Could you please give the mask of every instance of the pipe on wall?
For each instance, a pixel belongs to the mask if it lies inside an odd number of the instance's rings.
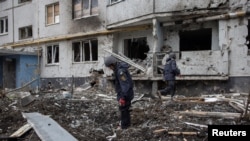
[[[169,22],[163,23],[163,26],[168,26],[182,24],[197,23],[209,21],[216,20],[220,20],[231,19],[236,18],[243,17],[250,14],[250,11],[246,10],[248,11],[242,11],[232,12],[224,14],[218,15],[207,17],[200,18],[194,19],[182,20],[184,21]]]

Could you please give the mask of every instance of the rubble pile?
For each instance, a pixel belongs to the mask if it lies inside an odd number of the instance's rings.
[[[229,118],[224,116],[219,117],[203,115],[203,116],[181,114],[180,111],[185,112],[192,111],[230,113],[240,113],[228,103],[230,102],[224,100],[209,102],[204,102],[204,99],[197,99],[201,101],[194,101],[194,99],[188,99],[184,101],[186,97],[178,95],[173,101],[165,97],[161,103],[158,98],[153,98],[137,93],[135,95],[131,110],[131,118],[132,126],[125,130],[116,130],[119,124],[119,113],[115,95],[114,93],[108,93],[108,94],[96,91],[91,90],[87,91],[75,92],[71,98],[65,98],[60,96],[61,93],[46,93],[34,95],[35,100],[26,106],[22,106],[19,99],[5,97],[0,99],[0,137],[8,137],[24,125],[27,124],[27,120],[22,116],[22,113],[30,113],[37,112],[41,114],[46,115],[53,119],[73,136],[80,141],[88,140],[105,141],[109,140],[118,141],[126,141],[131,140],[135,141],[148,140],[152,141],[165,140],[170,140],[181,141],[185,140],[192,141],[203,141],[207,140],[207,125],[219,125],[250,124],[249,120],[245,120],[235,117]],[[39,137],[33,129],[31,129],[17,139],[23,141],[40,141]],[[237,97],[233,99],[239,99]]]

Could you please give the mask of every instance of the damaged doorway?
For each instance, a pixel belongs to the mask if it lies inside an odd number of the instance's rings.
[[[124,42],[124,55],[131,59],[139,59],[144,60],[147,56],[148,50],[149,52],[149,47],[147,43],[147,38],[145,37],[139,37],[141,38],[125,39]]]
[[[204,29],[193,30],[187,31],[181,31],[179,32],[180,42],[180,51],[198,51],[207,50],[211,50],[212,36],[212,29],[210,28],[206,28]]]
[[[16,86],[16,59],[14,59],[6,58],[3,62],[3,88],[15,88]]]

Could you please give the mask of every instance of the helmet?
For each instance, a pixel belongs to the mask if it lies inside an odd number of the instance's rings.
[[[104,58],[104,63],[106,67],[110,67],[109,66],[116,63],[117,61],[117,59],[116,58],[112,56],[109,56]]]
[[[171,52],[169,55],[169,58],[171,58],[175,59],[176,57],[175,53]]]

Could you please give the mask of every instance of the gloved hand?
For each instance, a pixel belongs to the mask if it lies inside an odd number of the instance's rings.
[[[120,98],[119,101],[119,105],[121,106],[125,106],[126,101],[125,100],[124,98]]]

